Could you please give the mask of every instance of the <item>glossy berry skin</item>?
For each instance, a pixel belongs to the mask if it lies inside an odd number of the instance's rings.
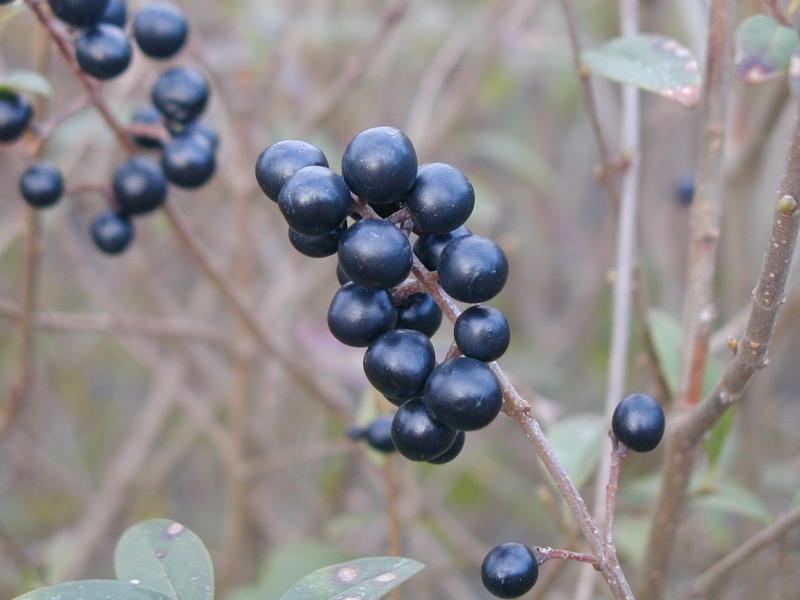
[[[403,303],[398,306],[398,315],[397,328],[402,329],[409,329],[421,332],[428,337],[432,337],[439,328],[442,322],[443,315],[441,310],[430,295],[423,293],[415,293],[408,297]]]
[[[338,227],[347,218],[351,200],[349,191],[343,178],[326,167],[310,166],[298,171],[283,187],[279,196],[278,205],[290,228],[305,235],[322,235]]]
[[[445,362],[434,369],[427,382],[424,393],[425,404],[438,419],[453,429],[464,431],[478,430],[489,425],[497,416],[502,406],[502,391],[495,376],[486,364],[471,358],[459,357]]]
[[[208,83],[204,76],[194,69],[180,67],[176,67],[168,70],[161,75],[152,90],[152,100],[157,109],[170,121],[186,124],[192,122],[200,116],[205,109],[210,95]]]
[[[465,356],[485,362],[493,362],[502,356],[508,348],[510,341],[510,327],[507,319],[501,311],[493,307],[487,306],[473,306],[463,312],[457,320],[454,327],[454,335],[456,343],[461,351]]]
[[[87,27],[95,24],[100,21],[108,8],[109,0],[48,0],[48,3],[56,17],[69,24],[78,27]]]
[[[288,232],[288,237],[291,244],[297,251],[306,256],[314,258],[321,258],[333,255],[337,252],[340,240],[347,227],[344,221],[341,226],[332,231],[319,236],[307,236],[299,233],[291,229]],[[348,281],[339,281],[342,285]]]
[[[351,282],[350,278],[344,272],[339,264],[337,262],[336,274],[338,282],[342,286],[346,284]]]
[[[497,597],[510,599],[521,597],[532,589],[538,578],[538,560],[533,550],[522,544],[514,543],[506,543],[495,547],[488,553],[482,564],[481,571],[483,583],[487,590]]]
[[[118,205],[123,212],[130,215],[141,215],[152,211],[160,207],[167,198],[167,182],[160,165],[148,157],[136,156],[123,163],[116,171],[113,183],[114,196]]]
[[[163,118],[160,112],[154,106],[146,106],[136,110],[133,115],[131,121],[132,125],[158,125],[163,123]],[[157,138],[144,135],[134,135],[133,138],[137,145],[143,148],[152,149],[162,148],[163,144],[161,140]]]
[[[453,461],[460,454],[464,447],[466,438],[465,432],[460,431],[456,433],[456,437],[452,445],[441,455],[427,461],[429,463],[437,465],[442,465]]]
[[[199,121],[187,124],[168,123],[167,128],[174,137],[189,137],[200,143],[204,143],[208,145],[213,152],[217,151],[219,146],[220,140],[218,133],[208,125]]]
[[[23,198],[32,208],[45,208],[55,205],[61,197],[63,192],[63,178],[61,172],[50,162],[38,162],[27,169],[22,175],[20,181],[20,191]]]
[[[118,255],[125,251],[134,239],[134,226],[129,218],[112,210],[106,210],[97,217],[91,226],[91,235],[96,246],[101,252],[111,255]]]
[[[0,91],[0,143],[8,143],[13,142],[20,138],[27,128],[31,120],[33,113],[32,107],[30,103],[16,93],[5,91]]]
[[[328,311],[328,325],[331,332],[337,340],[346,345],[357,347],[367,347],[381,335],[392,329],[396,323],[397,313],[388,292],[368,290],[349,282],[339,289],[333,298]]]
[[[365,130],[354,137],[348,145],[342,160],[342,169],[343,175],[353,193],[362,199],[375,204],[385,204],[398,201],[408,192],[416,180],[418,166],[416,153],[410,140],[398,129],[384,126]]]
[[[216,159],[212,148],[208,142],[203,139],[199,141],[192,136],[182,136],[172,140],[166,145],[162,154],[161,164],[164,173],[169,181],[175,185],[188,189],[196,189],[207,183],[213,176],[216,169]]]
[[[371,344],[365,354],[363,362],[365,374],[372,385],[391,401],[399,406],[409,399],[417,396],[423,391],[426,381],[436,365],[434,348],[429,339],[420,332],[403,329],[395,329],[382,335]]]
[[[132,50],[129,42],[123,31],[117,26],[102,23],[89,28],[76,42],[76,58],[83,72],[99,80],[107,80],[115,78],[124,72],[130,64],[132,57]]]
[[[662,439],[665,428],[665,416],[662,407],[653,397],[643,394],[634,394],[624,399],[615,409],[612,420],[612,427],[614,434],[619,441],[627,447],[637,452],[649,452],[656,448]]]
[[[394,417],[392,425],[392,438],[397,451],[406,458],[413,461],[428,461],[442,455],[451,447],[455,440],[456,432],[440,422],[432,415],[420,398],[415,398],[408,401],[399,408]]]
[[[414,185],[403,200],[413,217],[416,231],[421,234],[444,234],[462,226],[469,218],[474,208],[475,198],[473,186],[461,171],[445,163],[431,163],[420,167]]]
[[[414,253],[417,257],[429,271],[437,271],[442,252],[448,243],[460,237],[462,237],[472,234],[468,228],[462,226],[446,234],[435,234],[421,235],[415,243],[413,249]]]
[[[495,297],[504,287],[508,277],[509,265],[505,255],[499,246],[487,238],[472,234],[456,239],[446,245],[441,255],[438,270],[440,283],[445,291],[456,300],[469,303],[478,303],[485,302]]]
[[[133,25],[133,31],[137,44],[144,54],[153,58],[160,59],[170,58],[179,52],[186,42],[189,32],[189,27],[186,17],[180,9],[172,4],[164,2],[159,2],[143,7],[136,15]]]
[[[396,451],[391,435],[393,415],[382,415],[373,420],[365,430],[363,436],[370,447],[379,452],[387,454],[392,453]]]
[[[127,19],[127,8],[125,0],[109,0],[108,5],[99,22],[110,24],[122,28],[125,26]]]
[[[369,289],[388,289],[402,283],[410,273],[413,259],[410,242],[404,233],[389,222],[376,219],[364,219],[349,228],[342,238],[338,251],[339,263],[345,272],[356,284]]]
[[[307,142],[299,140],[283,140],[271,145],[260,154],[256,162],[255,172],[257,181],[265,194],[276,203],[281,190],[287,181],[302,168],[310,166],[329,167],[328,162],[323,152],[317,147]]]

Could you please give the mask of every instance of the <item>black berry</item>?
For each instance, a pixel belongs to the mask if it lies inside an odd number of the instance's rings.
[[[383,415],[374,419],[368,426],[364,432],[363,436],[371,448],[382,453],[392,453],[396,451],[392,438],[391,431],[392,429],[393,415]]]
[[[502,390],[495,376],[486,364],[471,358],[460,357],[447,361],[435,368],[428,379],[424,394],[424,399],[427,406],[438,419],[453,429],[468,431],[480,429],[490,424],[498,414],[502,406]]]
[[[219,134],[210,126],[200,121],[187,124],[173,123],[168,123],[167,128],[174,137],[192,137],[195,141],[207,144],[215,153],[218,149],[220,141]]]
[[[35,208],[45,208],[55,205],[61,197],[63,192],[63,176],[56,166],[48,162],[38,162],[27,169],[21,177],[19,185],[22,196],[29,205]]]
[[[352,283],[348,283],[338,290],[331,302],[328,313],[328,325],[331,332],[341,343],[356,347],[367,347],[381,335],[394,327],[397,317],[397,312],[392,302],[388,292],[368,290],[357,286]]]
[[[507,280],[509,266],[505,255],[498,245],[487,238],[475,235],[469,235],[450,241],[442,252],[438,268],[439,280],[444,290],[455,299],[463,302],[474,303],[486,302],[496,296],[503,288]]]
[[[129,42],[122,29],[114,25],[100,23],[87,30],[78,39],[76,43],[76,58],[82,70],[96,79],[107,80],[116,77],[125,71],[130,64],[132,57],[132,50]]]
[[[440,163],[421,165],[413,187],[403,200],[413,217],[416,231],[421,234],[442,234],[452,231],[465,223],[471,214],[475,203],[475,196],[473,186],[462,172],[448,164]]]
[[[403,204],[400,202],[395,202],[387,204],[382,204],[374,203],[370,205],[377,214],[382,218],[386,218],[403,208]]]
[[[464,448],[466,436],[465,432],[459,430],[452,445],[441,455],[432,459],[430,459],[426,462],[433,464],[438,465],[446,464],[453,461],[461,452]]]
[[[296,140],[284,140],[275,143],[264,150],[257,159],[255,170],[257,180],[264,193],[273,201],[277,202],[281,189],[290,178],[301,169],[308,166],[329,167],[328,162],[323,152],[314,145],[304,141]]]
[[[510,338],[510,326],[504,314],[498,309],[488,306],[473,306],[463,312],[456,322],[454,328],[454,335],[456,343],[461,351],[465,356],[485,362],[495,361],[503,355],[509,346]]]
[[[319,236],[308,236],[289,229],[288,233],[288,237],[291,244],[297,251],[306,256],[314,258],[320,258],[330,256],[336,253],[342,236],[347,227],[344,221],[341,226],[332,231]],[[342,285],[348,281],[339,281]]]
[[[612,422],[612,428],[615,436],[624,445],[637,452],[648,452],[656,448],[662,439],[665,428],[665,416],[662,407],[653,397],[643,394],[634,394],[621,401],[614,411]]]
[[[47,0],[54,14],[60,19],[65,22],[78,27],[87,27],[99,22],[108,8],[109,0]]]
[[[161,75],[154,87],[152,93],[152,99],[154,104],[168,120],[180,123],[188,123],[193,121],[202,114],[206,107],[210,93],[208,83],[203,75],[192,69],[180,67],[176,67],[168,70]]]
[[[199,140],[190,135],[174,138],[165,146],[162,156],[161,162],[164,173],[170,182],[181,187],[191,189],[200,187],[208,182],[212,177],[216,168],[216,161],[215,154],[209,142],[203,138]]]
[[[674,192],[675,196],[679,203],[685,206],[691,205],[693,201],[695,193],[695,177],[691,174],[686,174],[681,177],[676,184]]]
[[[428,461],[442,455],[451,447],[455,440],[456,432],[440,422],[432,415],[420,398],[414,398],[405,403],[398,410],[394,417],[392,425],[392,438],[397,451],[405,457],[413,461]]]
[[[163,124],[163,118],[160,112],[154,106],[146,106],[136,110],[131,120],[132,125],[144,125],[153,126]],[[163,144],[160,138],[146,135],[134,135],[133,138],[136,143],[143,148],[154,149],[162,147]]]
[[[483,584],[490,593],[501,598],[517,598],[522,596],[532,589],[538,578],[538,560],[533,550],[522,544],[516,543],[505,543],[494,548],[488,553],[482,564],[481,571]]]
[[[156,59],[165,59],[173,56],[182,48],[188,38],[189,26],[186,18],[181,10],[172,4],[161,2],[146,6],[138,11],[134,20],[133,31],[137,44],[144,54]]]
[[[410,273],[413,258],[410,242],[404,233],[387,221],[375,219],[364,219],[349,228],[342,238],[339,248],[339,263],[345,272],[356,284],[369,289],[388,289],[402,283]]]
[[[347,217],[351,201],[350,193],[343,178],[326,167],[316,166],[308,166],[299,170],[282,188],[278,200],[278,205],[291,229],[306,235],[322,235],[338,227]]]
[[[167,181],[161,168],[155,161],[146,157],[138,156],[130,159],[121,165],[116,171],[113,184],[115,200],[122,211],[128,214],[137,215],[151,212],[163,204],[167,196]]]
[[[121,28],[125,26],[127,19],[127,8],[125,0],[109,0],[108,5],[99,22],[111,24]]]
[[[13,142],[22,136],[29,124],[33,113],[31,104],[26,100],[17,94],[12,92],[0,90],[0,142],[7,143]]]
[[[398,306],[398,315],[397,328],[416,330],[431,338],[434,335],[442,323],[443,315],[441,310],[430,295],[423,293],[416,293],[409,296],[403,303]]]
[[[435,351],[429,339],[420,332],[402,329],[395,329],[382,335],[371,344],[365,354],[363,362],[365,374],[372,385],[391,401],[398,405],[411,398],[419,395],[423,390],[426,382],[435,365]]]
[[[452,231],[444,234],[435,234],[421,235],[415,243],[413,248],[414,252],[417,257],[429,271],[437,271],[441,254],[447,244],[455,239],[472,234],[468,228],[462,226]]]
[[[403,197],[413,185],[417,175],[417,157],[412,142],[399,130],[392,127],[376,127],[362,132],[355,136],[347,146],[342,162],[343,175],[353,193],[359,197],[371,203],[382,204],[395,202]]]
[[[337,279],[340,285],[344,285],[351,282],[350,278],[344,272],[339,264],[337,263],[336,273]]]
[[[134,237],[134,227],[129,217],[111,210],[106,210],[95,219],[91,226],[92,239],[99,250],[106,254],[113,255],[121,254],[128,248]]]

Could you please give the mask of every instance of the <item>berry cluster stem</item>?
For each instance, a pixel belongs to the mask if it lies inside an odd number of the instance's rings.
[[[601,560],[591,554],[577,552],[561,549],[556,549],[548,547],[542,547],[536,546],[535,551],[538,559],[539,565],[554,559],[581,562],[591,564],[596,570],[600,570],[602,566]]]

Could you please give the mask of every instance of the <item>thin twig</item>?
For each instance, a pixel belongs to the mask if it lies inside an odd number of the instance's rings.
[[[627,450],[625,446],[619,443],[615,436],[611,434],[612,443],[611,458],[608,481],[606,490],[605,517],[605,531],[606,543],[609,548],[614,546],[613,528],[619,484],[619,479],[622,460],[624,459]]]
[[[571,551],[567,550],[536,546],[535,550],[538,560],[539,565],[554,559],[571,561],[587,563],[593,565],[596,570],[601,570],[601,560],[593,555],[585,553]]]

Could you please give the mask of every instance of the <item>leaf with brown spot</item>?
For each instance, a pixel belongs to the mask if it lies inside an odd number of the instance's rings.
[[[698,102],[700,93],[701,79],[697,60],[687,48],[675,40],[659,35],[644,34],[615,38],[599,48],[582,53],[582,61],[590,71],[597,75],[672,99],[688,108],[693,108]]]
[[[396,557],[371,557],[329,566],[314,572],[300,580],[283,595],[279,600],[378,600],[423,569],[424,565],[411,559]]]
[[[781,26],[773,19],[764,15],[757,15],[747,19],[739,25],[735,38],[735,57],[737,78],[745,83],[756,84],[780,75],[789,69],[792,56],[800,43],[800,38],[796,32],[789,27]]]
[[[16,600],[170,600],[170,597],[136,584],[110,580],[86,580],[82,581],[68,582],[35,590],[18,597]]]

